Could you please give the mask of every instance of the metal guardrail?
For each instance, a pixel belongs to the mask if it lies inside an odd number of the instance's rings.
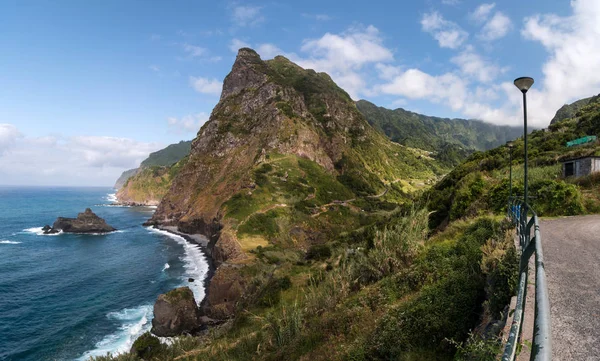
[[[537,213],[527,204],[517,197],[509,199],[508,215],[517,228],[521,253],[519,271],[519,279],[516,306],[508,340],[502,356],[502,361],[512,361],[516,359],[518,346],[521,335],[526,297],[529,259],[535,254],[535,301],[534,334],[530,360],[541,361],[548,361],[552,360],[551,343],[550,310],[539,224]],[[531,239],[532,227],[534,235]]]

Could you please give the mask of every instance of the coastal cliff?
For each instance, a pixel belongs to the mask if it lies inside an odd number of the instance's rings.
[[[149,205],[153,206],[158,205],[160,201],[171,185],[171,181],[177,173],[190,151],[191,141],[183,141],[168,146],[163,149],[152,153],[142,162],[138,168],[133,169],[123,172],[116,182],[114,187],[117,191],[116,197],[118,203],[130,205]]]
[[[410,193],[432,182],[446,170],[425,151],[393,143],[370,126],[347,93],[337,86],[327,74],[303,69],[282,56],[264,62],[255,51],[245,48],[240,50],[230,73],[225,79],[220,100],[192,143],[190,156],[180,169],[149,223],[158,226],[177,226],[180,232],[205,234],[210,240],[208,250],[217,267],[209,286],[204,311],[212,318],[227,318],[234,314],[239,304],[255,290],[245,269],[255,267],[256,250],[272,247],[304,252],[312,246],[328,242],[336,234],[356,228],[368,222],[371,214],[407,202]]]

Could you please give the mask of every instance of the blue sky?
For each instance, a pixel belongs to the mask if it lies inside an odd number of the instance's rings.
[[[150,152],[182,139],[192,139],[218,100],[222,81],[231,68],[238,47],[254,47],[265,60],[281,53],[303,66],[327,72],[356,99],[365,99],[390,108],[401,107],[430,115],[481,119],[498,124],[520,124],[520,94],[512,85],[513,78],[527,74],[537,80],[530,94],[532,124],[545,127],[558,107],[567,102],[600,92],[600,30],[596,20],[600,15],[600,6],[596,0],[556,1],[501,1],[434,0],[430,1],[373,1],[367,2],[301,1],[286,2],[128,1],[2,1],[0,7],[0,184],[33,184],[108,185],[125,168],[132,168]]]

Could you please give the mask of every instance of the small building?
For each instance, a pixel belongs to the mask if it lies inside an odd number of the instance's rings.
[[[563,177],[580,177],[589,175],[596,172],[600,172],[600,156],[587,156],[585,157],[575,158],[564,160],[562,161],[563,171]]]

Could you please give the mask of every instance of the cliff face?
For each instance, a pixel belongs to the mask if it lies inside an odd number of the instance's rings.
[[[560,121],[573,118],[577,116],[577,113],[584,109],[588,105],[596,103],[600,101],[600,95],[595,96],[578,100],[570,104],[566,104],[561,107],[556,113],[550,124],[554,124]]]
[[[383,135],[371,128],[350,97],[325,74],[303,69],[283,57],[263,62],[257,53],[250,49],[240,49],[231,72],[225,79],[220,101],[192,144],[189,158],[175,177],[169,190],[163,198],[150,222],[157,225],[177,225],[182,232],[204,234],[210,237],[212,256],[218,267],[209,288],[206,311],[213,317],[226,317],[234,312],[237,302],[248,291],[249,279],[238,269],[254,262],[253,250],[271,245],[304,250],[312,244],[327,242],[337,233],[357,227],[368,217],[362,207],[378,208],[380,201],[400,203],[406,200],[406,194],[446,171],[424,151],[405,147],[390,141]]]
[[[158,205],[160,201],[171,185],[171,180],[181,167],[190,151],[191,141],[182,141],[176,144],[172,144],[163,149],[152,153],[141,163],[139,168],[129,170],[124,172],[119,178],[114,186],[117,190],[117,202],[124,204]]]
[[[171,166],[157,166],[138,168],[135,174],[129,177],[123,185],[117,192],[116,196],[119,203],[135,205],[141,204],[154,206],[158,205],[163,197],[169,189],[173,180],[183,165],[188,160],[186,158]]]
[[[126,183],[128,179],[132,177],[138,172],[139,168],[135,168],[126,171],[122,173],[115,183],[114,188],[118,190],[122,188]]]

